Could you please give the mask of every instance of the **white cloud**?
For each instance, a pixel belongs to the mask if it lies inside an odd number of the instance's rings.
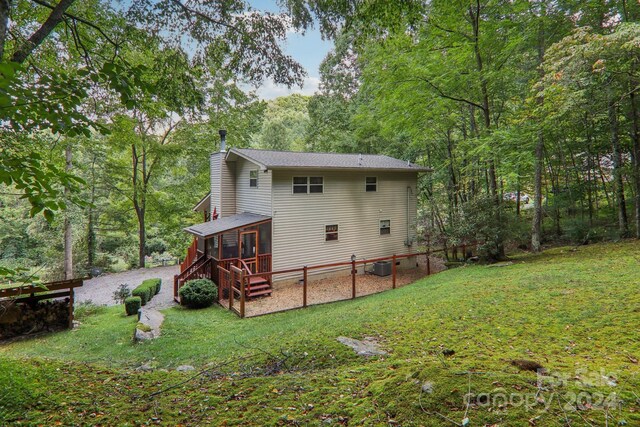
[[[283,85],[278,85],[270,80],[264,82],[256,91],[258,97],[263,100],[270,100],[278,97],[290,95],[295,93],[305,95],[313,95],[318,90],[320,81],[319,77],[307,76],[304,80],[302,88],[296,86],[289,88]]]

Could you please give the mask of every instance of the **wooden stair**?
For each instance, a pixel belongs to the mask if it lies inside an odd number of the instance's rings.
[[[268,280],[262,277],[258,276],[249,277],[248,285],[246,290],[246,297],[251,298],[263,296],[270,296],[272,292],[271,286]]]

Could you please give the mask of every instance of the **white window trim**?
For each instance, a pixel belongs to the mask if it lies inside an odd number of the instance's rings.
[[[365,192],[369,192],[367,193],[374,192],[378,192],[379,180],[377,176],[366,176],[365,179]],[[375,187],[376,185],[376,190],[374,191],[367,191],[367,178],[375,178],[376,180]],[[371,185],[373,184],[368,184]]]
[[[259,169],[253,169],[249,171],[249,188],[256,188],[256,190],[259,186]],[[255,172],[256,174],[256,184],[255,186],[251,186],[251,180],[252,180],[251,176],[251,172]]]
[[[339,242],[340,238],[340,227],[341,229],[340,223],[328,223],[323,225],[323,239],[325,243]],[[338,236],[338,239],[332,240],[327,240],[326,238],[327,234],[326,227],[329,226],[334,226],[335,224],[338,228],[338,231],[336,232]]]
[[[392,220],[384,218],[386,219],[379,219],[379,236],[390,236],[391,234],[391,221]],[[389,233],[385,234],[382,233],[382,224],[380,224],[384,221],[388,221],[389,223]]]
[[[321,175],[309,175],[305,176],[293,176],[291,180],[291,195],[299,195],[303,194],[312,195],[319,195],[324,194],[325,182],[325,177]],[[294,179],[297,178],[303,178],[303,177],[307,179],[306,186],[307,190],[306,193],[294,193],[294,186],[301,186],[304,184],[294,184]],[[316,193],[312,193],[310,190],[311,185],[321,185],[319,184],[311,184],[311,178],[322,178],[322,192]]]

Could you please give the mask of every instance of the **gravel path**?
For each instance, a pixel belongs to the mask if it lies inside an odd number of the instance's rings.
[[[83,286],[75,290],[76,301],[81,302],[91,300],[94,304],[103,305],[117,305],[113,298],[113,294],[120,284],[128,284],[130,291],[147,279],[152,278],[162,278],[162,285],[160,293],[154,297],[145,307],[148,308],[164,308],[174,304],[173,297],[173,276],[179,272],[179,266],[160,267],[132,270],[119,273],[109,274],[84,281]]]

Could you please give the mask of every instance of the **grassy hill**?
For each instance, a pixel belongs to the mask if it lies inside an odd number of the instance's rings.
[[[481,426],[640,425],[640,243],[635,242],[552,249],[541,255],[515,255],[512,265],[463,267],[435,275],[398,290],[350,301],[244,320],[216,307],[195,312],[177,308],[167,310],[161,339],[136,345],[130,341],[135,320],[123,316],[121,307],[103,309],[83,317],[81,328],[0,347],[0,424],[37,425],[71,424],[134,425],[146,423],[197,425],[374,425]],[[336,340],[337,336],[374,337],[389,354],[383,357],[361,358]],[[513,364],[515,359],[537,362],[548,371],[542,378]],[[175,372],[175,367],[186,364],[196,366],[196,372]],[[134,370],[144,364],[155,369],[145,372]]]

